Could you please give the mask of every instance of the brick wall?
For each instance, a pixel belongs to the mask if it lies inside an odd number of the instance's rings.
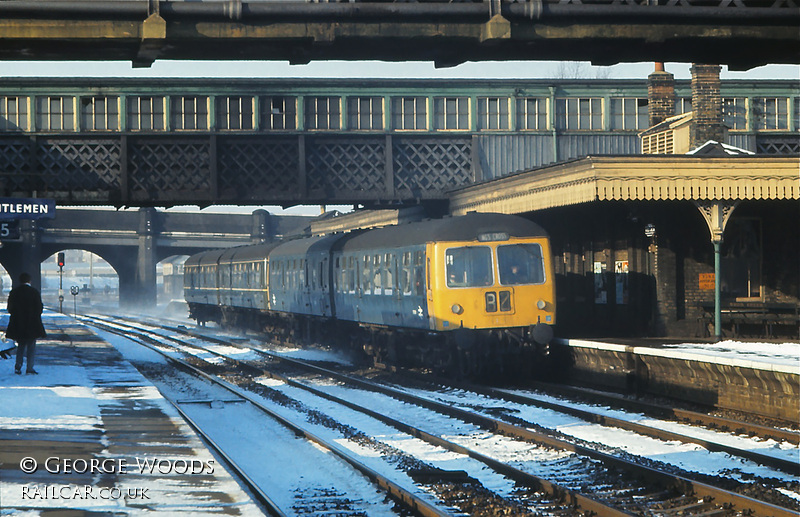
[[[720,91],[720,77],[721,65],[693,64],[690,70],[692,77],[691,81],[693,120],[690,139],[690,147],[695,148],[711,140],[724,143],[725,135],[723,125],[722,101]]]
[[[675,115],[675,104],[674,75],[662,70],[657,70],[648,77],[648,101],[649,123],[651,127],[674,115]]]

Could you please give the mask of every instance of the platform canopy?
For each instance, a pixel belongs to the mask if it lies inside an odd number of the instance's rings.
[[[604,200],[654,200],[731,201],[762,199],[800,199],[800,156],[732,156],[639,155],[635,156],[592,156],[530,170],[455,190],[450,193],[450,211],[454,216],[472,211],[512,213],[523,213],[557,207]]]

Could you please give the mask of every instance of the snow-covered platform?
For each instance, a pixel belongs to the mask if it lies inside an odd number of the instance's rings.
[[[555,354],[568,376],[575,382],[679,398],[703,404],[750,412],[797,422],[800,415],[800,343],[754,343],[738,341],[725,341],[717,343],[694,343],[660,342],[652,340],[599,340],[563,339],[558,341]]]
[[[14,359],[0,360],[0,515],[48,515],[54,510],[75,510],[69,515],[150,515],[155,511],[176,515],[264,515],[160,393],[110,345],[71,319],[59,314],[46,313],[44,318],[49,337],[37,343],[36,366],[39,375],[14,375]]]

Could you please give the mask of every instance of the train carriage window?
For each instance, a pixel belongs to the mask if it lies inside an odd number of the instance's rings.
[[[396,278],[395,272],[396,266],[395,256],[392,254],[386,254],[385,258],[386,270],[386,279],[384,287],[384,294],[391,295],[395,292],[396,288],[395,280]]]
[[[356,286],[357,268],[357,264],[354,257],[350,257],[349,260],[348,276],[347,285],[348,292],[351,294],[355,294]]]
[[[501,245],[497,247],[498,266],[501,285],[507,285],[540,284],[544,282],[544,264],[542,250],[539,244],[531,243],[529,244]]]
[[[446,250],[445,261],[447,287],[476,287],[492,285],[493,281],[491,248],[487,246],[470,246],[466,247],[452,248]]]
[[[383,294],[383,284],[382,263],[380,255],[374,255],[373,260],[373,280],[374,294],[378,295]]]
[[[403,268],[400,273],[400,288],[403,294],[411,294],[411,285],[412,287],[411,277],[412,273],[410,268]]]
[[[365,255],[364,260],[364,265],[361,277],[361,282],[362,294],[372,294],[372,269],[370,263],[370,257]]]
[[[414,274],[413,291],[415,296],[424,296],[426,291],[425,276],[425,270],[424,266],[416,266],[414,269]]]

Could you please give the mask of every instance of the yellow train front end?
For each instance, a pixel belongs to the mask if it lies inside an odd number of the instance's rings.
[[[522,344],[546,344],[552,339],[556,316],[555,282],[550,244],[548,237],[510,237],[503,232],[480,234],[474,241],[437,242],[428,244],[428,313],[432,330],[445,332],[459,329],[492,330]]]

